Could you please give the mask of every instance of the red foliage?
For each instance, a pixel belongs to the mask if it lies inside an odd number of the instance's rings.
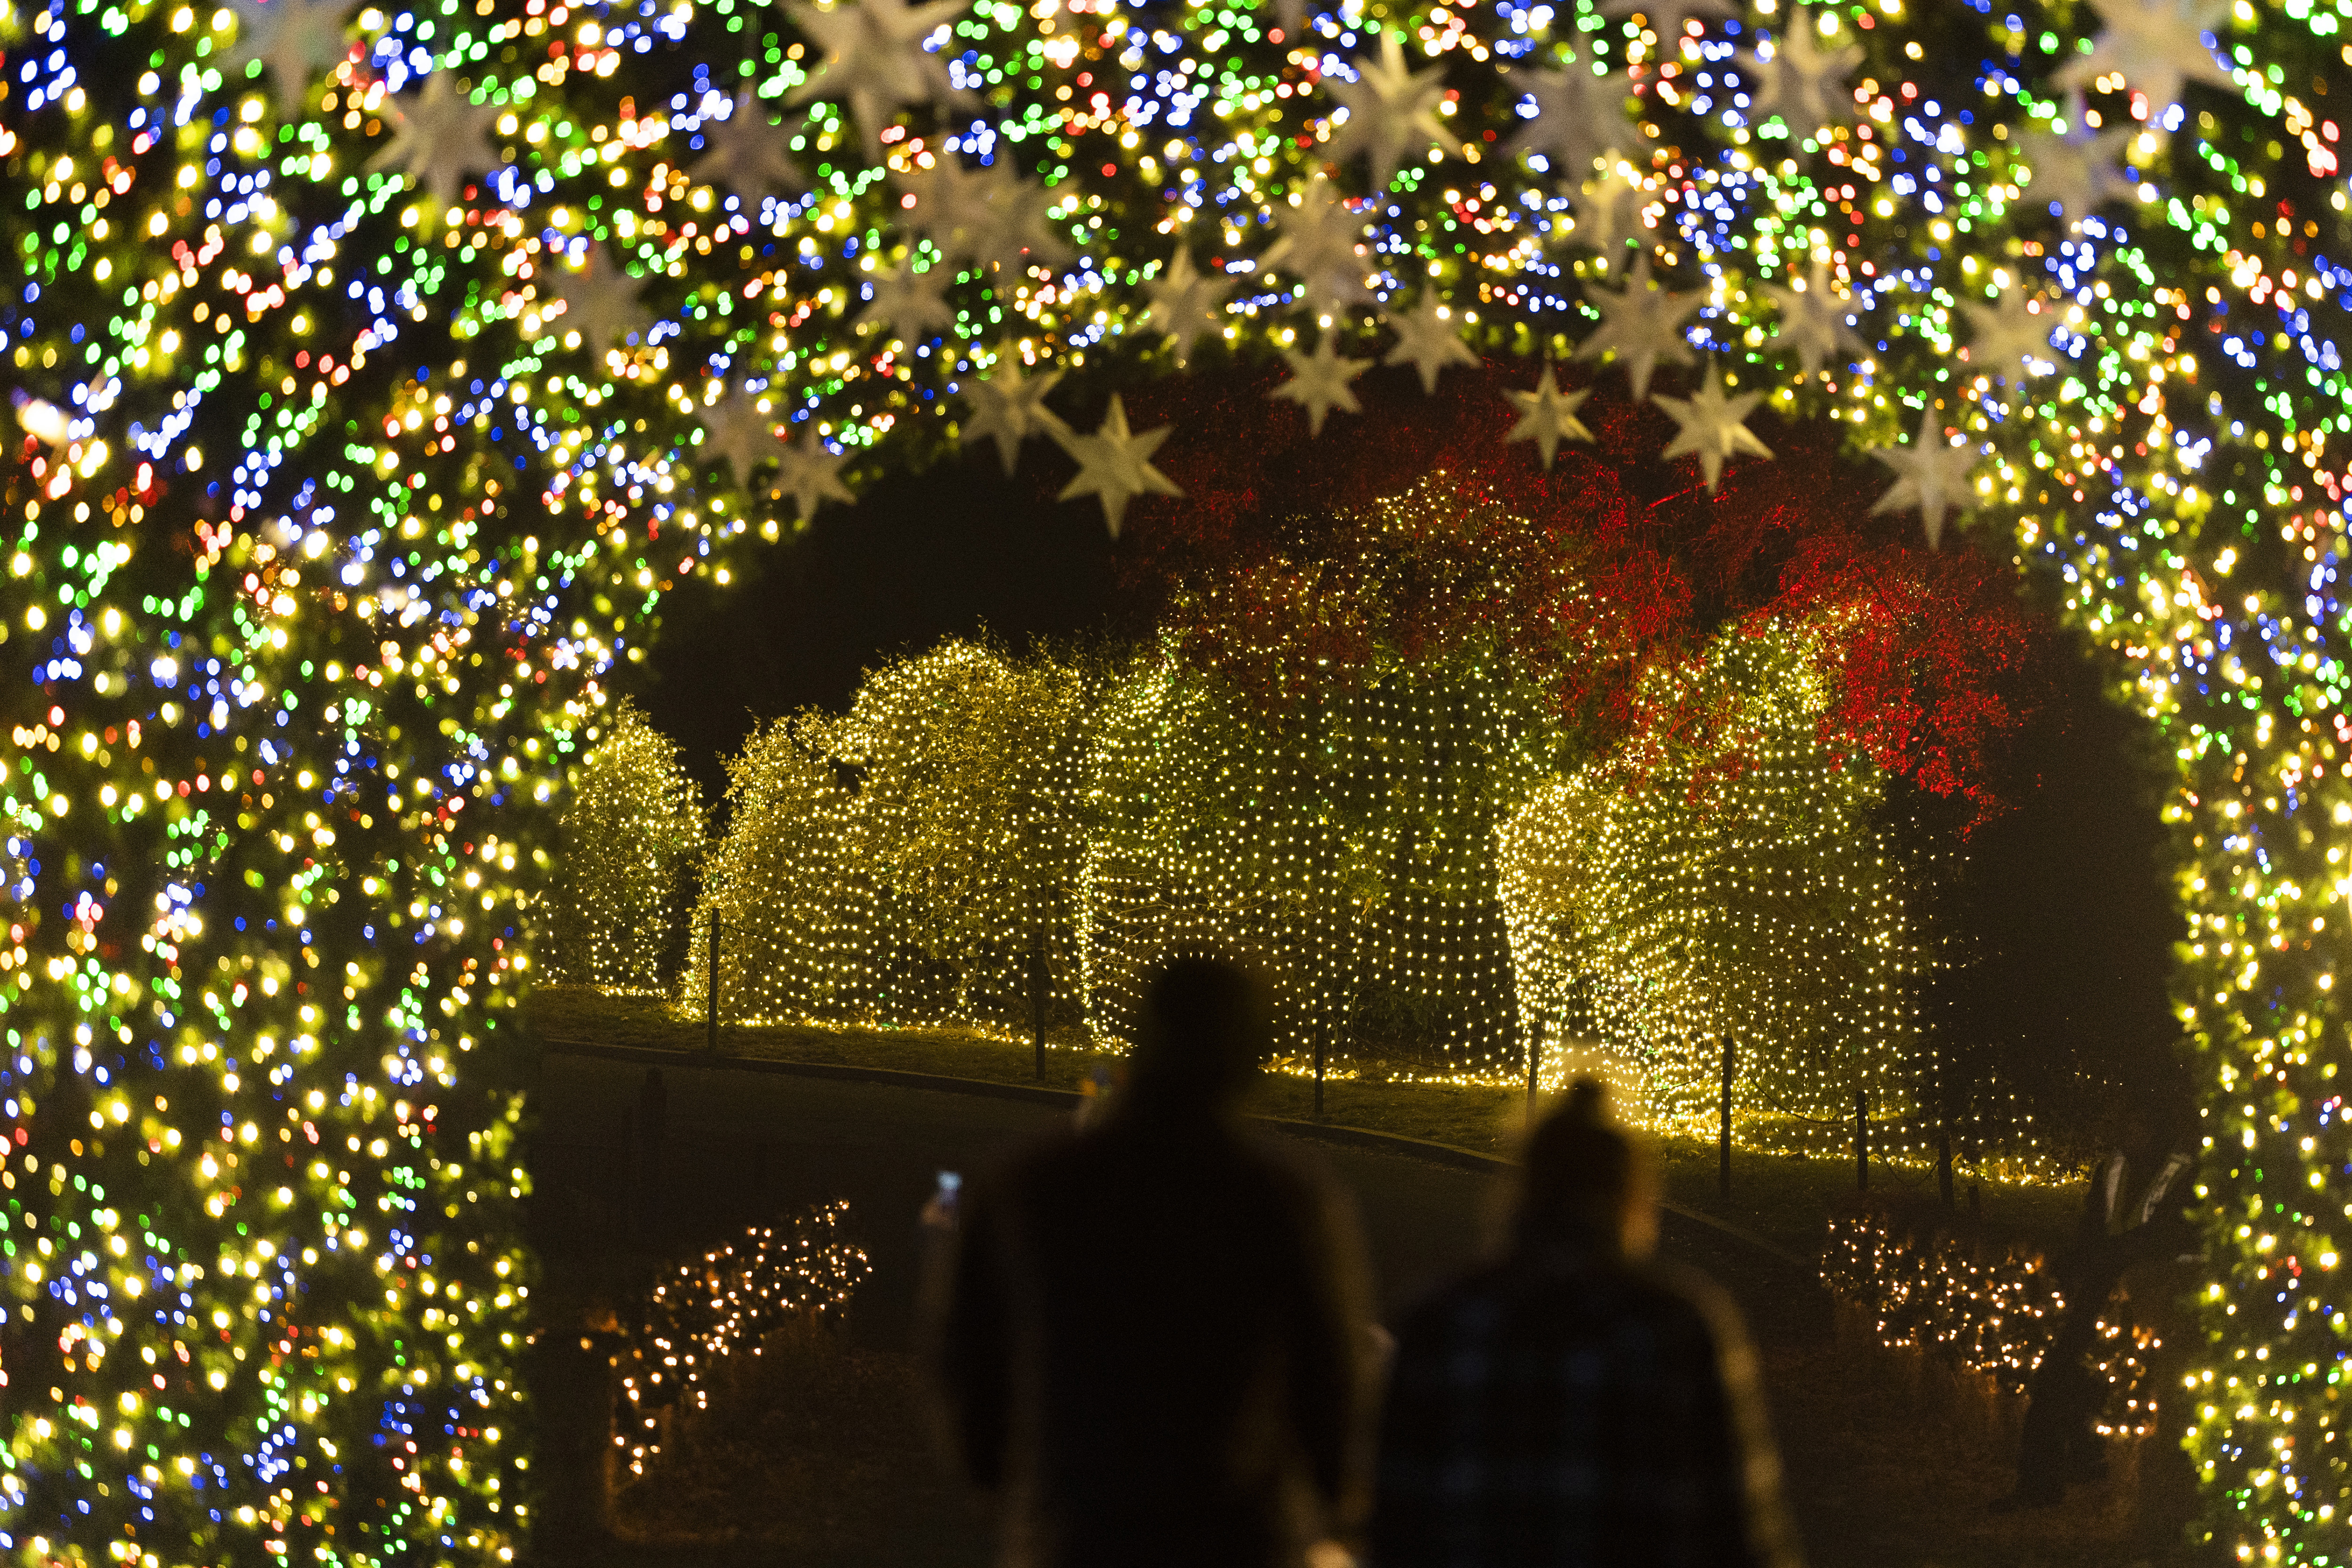
[[[1320,440],[1309,438],[1301,409],[1265,397],[1279,371],[1232,368],[1164,380],[1129,398],[1134,427],[1174,426],[1156,460],[1185,494],[1136,504],[1124,559],[1134,587],[1161,595],[1185,649],[1275,713],[1366,668],[1381,649],[1411,659],[1494,645],[1569,710],[1616,731],[1704,723],[1703,715],[1636,714],[1633,697],[1643,668],[1692,658],[1722,629],[1779,616],[1834,628],[1823,654],[1840,679],[1823,734],[1935,793],[1967,796],[1982,817],[2002,808],[1993,780],[2000,749],[2032,710],[2043,632],[2020,602],[2010,566],[1960,542],[1929,552],[1915,515],[1873,515],[1871,506],[1892,475],[1841,455],[1837,430],[1759,415],[1749,423],[1778,457],[1734,463],[1710,495],[1690,460],[1659,461],[1674,426],[1663,411],[1625,398],[1621,375],[1606,372],[1580,412],[1595,440],[1564,447],[1548,473],[1529,443],[1505,440],[1515,417],[1503,389],[1534,385],[1538,365],[1494,361],[1476,371],[1450,371],[1429,397],[1409,370],[1372,370],[1355,383],[1364,412],[1333,416]],[[1458,509],[1416,507],[1391,521],[1379,505],[1439,473],[1456,489]]]

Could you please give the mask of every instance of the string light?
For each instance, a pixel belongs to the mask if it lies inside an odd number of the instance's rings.
[[[677,584],[730,581],[741,549],[953,437],[976,381],[1004,363],[1134,379],[1181,352],[1377,351],[1426,294],[1485,353],[1565,359],[1638,257],[1699,301],[1675,352],[1710,354],[1736,394],[1889,447],[1929,423],[1974,449],[1972,509],[2135,673],[2134,699],[2175,751],[2187,950],[2177,994],[2207,1091],[2208,1358],[2195,1441],[2212,1533],[2248,1562],[2340,1560],[2347,1472],[2329,1401],[2345,1159],[2335,960],[2346,893],[2345,441],[2341,6],[2245,5],[2222,18],[2218,64],[2193,29],[2147,58],[2076,58],[2074,26],[2032,9],[1845,4],[1809,14],[1823,45],[1781,55],[1782,5],[1671,34],[1591,5],[1307,10],[1295,25],[1218,0],[1145,24],[1114,5],[976,5],[881,59],[741,4],[369,7],[281,37],[269,9],[128,0],[6,0],[1,237],[24,277],[0,311],[24,440],[5,459],[5,626],[29,679],[12,688],[5,881],[11,1333],[10,1456],[2,1531],[41,1554],[499,1558],[518,1537],[511,1442],[526,1276],[511,1150],[520,1087],[490,1044],[522,979],[520,910],[552,870],[553,800]],[[1559,68],[1607,80],[1609,166],[1573,167],[1577,135],[1519,139]],[[1369,70],[1391,38],[1447,69],[1442,102],[1387,105]],[[1774,295],[1820,276],[1854,339],[1789,321]],[[736,114],[768,116],[793,171],[726,149]],[[1172,328],[1152,294],[1185,269],[1211,284]],[[1333,143],[1338,84],[1376,125]]]
[[[558,878],[541,939],[541,968],[551,980],[622,991],[655,992],[666,989],[682,882],[699,858],[706,832],[698,793],[683,769],[678,748],[649,725],[633,703],[617,703],[599,742],[575,770],[565,816]]]
[[[865,1251],[843,1239],[848,1205],[838,1201],[793,1216],[779,1226],[751,1226],[740,1239],[708,1252],[698,1261],[678,1265],[648,1293],[610,1359],[621,1374],[614,1445],[626,1456],[633,1474],[641,1476],[658,1455],[678,1413],[706,1410],[714,1384],[734,1369],[735,1358],[762,1355],[765,1336],[795,1321],[813,1325],[841,1315],[872,1268]]]
[[[1988,1374],[2007,1393],[2024,1393],[2048,1350],[2067,1305],[2041,1254],[2013,1243],[1997,1249],[1941,1232],[1922,1237],[1888,1215],[1869,1213],[1832,1216],[1822,1263],[1823,1279],[1845,1302],[1869,1314],[1883,1347],[1925,1351],[1964,1371]],[[2158,1409],[2149,1366],[2162,1342],[2149,1327],[2107,1321],[2103,1314],[2094,1325],[2095,1346],[2084,1359],[2101,1378],[2105,1394],[2094,1425],[2105,1436],[2144,1436],[2157,1430]]]

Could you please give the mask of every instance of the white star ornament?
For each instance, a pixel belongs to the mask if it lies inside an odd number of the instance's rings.
[[[729,116],[706,118],[701,128],[706,152],[691,171],[695,179],[724,187],[738,198],[747,211],[755,211],[766,197],[806,188],[806,182],[784,149],[785,133],[768,121],[765,103],[748,86],[737,95]]]
[[[1689,455],[1698,460],[1708,491],[1716,491],[1726,462],[1742,453],[1769,460],[1774,454],[1743,423],[1763,395],[1762,392],[1727,396],[1717,367],[1710,363],[1704,382],[1691,398],[1680,399],[1660,395],[1651,399],[1678,423],[1678,432],[1661,455],[1667,459]]]
[[[1947,513],[1968,509],[1974,498],[1969,476],[1979,458],[1975,449],[1964,440],[1948,444],[1932,408],[1924,411],[1917,433],[1908,447],[1878,448],[1872,455],[1895,471],[1898,479],[1874,503],[1874,513],[1918,510],[1930,549],[1938,548]]]
[[[1655,286],[1647,253],[1639,258],[1622,289],[1614,293],[1594,293],[1591,297],[1604,320],[1577,348],[1573,358],[1596,361],[1612,353],[1625,369],[1636,401],[1647,396],[1650,378],[1658,363],[1692,364],[1693,356],[1684,335],[1683,323],[1705,303],[1702,294],[1672,294]]]
[[[823,445],[814,428],[810,428],[800,445],[783,447],[770,493],[778,498],[791,496],[794,501],[798,521],[804,527],[820,506],[829,500],[853,505],[856,498],[839,477],[839,469],[846,460],[846,455],[829,452]]]
[[[1323,80],[1328,91],[1349,111],[1329,142],[1329,157],[1341,163],[1360,153],[1370,160],[1373,190],[1386,189],[1401,163],[1416,162],[1445,139],[1436,110],[1444,97],[1441,68],[1433,67],[1416,72],[1408,68],[1398,35],[1383,32],[1378,58],[1360,58],[1354,62],[1359,79],[1351,83],[1331,75]]]
[[[1360,412],[1360,404],[1348,384],[1371,366],[1372,361],[1344,358],[1336,353],[1330,334],[1321,334],[1311,354],[1286,349],[1280,352],[1292,372],[1292,378],[1268,393],[1268,397],[1297,403],[1307,412],[1311,436],[1318,437],[1327,416],[1335,409],[1350,414]]]
[[[1349,207],[1336,186],[1325,175],[1317,173],[1299,195],[1297,203],[1282,218],[1278,237],[1262,258],[1262,268],[1285,272],[1301,280],[1303,300],[1318,312],[1364,301],[1371,297],[1367,282],[1370,269],[1360,252],[1364,228],[1363,216]]]
[[[739,388],[705,412],[706,438],[702,446],[707,461],[729,460],[738,484],[748,485],[756,468],[779,457],[782,446],[772,415],[759,407],[756,398],[746,389]]]
[[[1768,60],[1752,51],[1744,51],[1738,57],[1740,66],[1759,85],[1750,108],[1751,118],[1759,122],[1777,113],[1791,132],[1801,138],[1824,127],[1853,123],[1857,114],[1849,79],[1864,56],[1860,46],[1850,43],[1824,49],[1817,24],[1801,12],[1794,12],[1775,44],[1773,56]]]
[[[1842,353],[1860,354],[1865,351],[1863,342],[1849,326],[1851,297],[1836,291],[1825,263],[1814,262],[1802,288],[1766,285],[1763,291],[1775,301],[1779,318],[1772,331],[1772,342],[1794,349],[1806,376],[1815,375],[1831,356]]]
[[[291,119],[306,104],[310,84],[320,74],[345,60],[351,53],[345,21],[354,0],[234,0],[239,36],[223,63],[238,70],[257,58],[266,66],[282,118]]]
[[[2086,123],[2086,107],[2080,92],[2074,93],[2063,110],[2065,132],[2027,128],[2018,134],[2018,151],[2032,174],[2024,184],[2027,196],[2039,209],[2058,206],[2062,222],[2070,227],[2110,200],[2138,200],[2138,186],[2116,162],[2134,132],[2121,129],[2094,132]]]
[[[1009,477],[1014,472],[1020,446],[1031,436],[1043,434],[1058,439],[1068,433],[1068,427],[1042,400],[1055,389],[1065,372],[1054,371],[1024,380],[1017,356],[1008,351],[1000,351],[995,370],[986,377],[971,380],[964,388],[972,410],[961,426],[960,439],[964,446],[980,439],[993,439],[999,451],[1004,473]]]
[[[1409,315],[1391,314],[1386,320],[1399,340],[1381,362],[1390,366],[1410,363],[1416,369],[1425,395],[1433,395],[1441,372],[1451,365],[1476,365],[1480,357],[1462,341],[1457,327],[1433,289],[1424,293],[1415,310]]]
[[[903,262],[894,273],[875,276],[872,284],[872,298],[858,319],[858,325],[878,324],[885,342],[894,336],[910,346],[953,324],[954,311],[942,296],[944,278],[942,268],[916,272],[909,262]]]
[[[2218,37],[2229,24],[2231,0],[2088,0],[2106,26],[2094,38],[2091,53],[2076,56],[2053,75],[2052,81],[2061,88],[2080,89],[2112,75],[2120,75],[2128,89],[2147,98],[2149,123],[2160,125],[2180,102],[2185,87],[2191,80],[2234,90],[2234,75],[2218,60],[2207,37]]]
[[[1180,496],[1182,491],[1149,460],[1171,431],[1165,426],[1138,435],[1130,430],[1120,395],[1113,393],[1104,423],[1092,435],[1056,430],[1054,437],[1080,465],[1078,473],[1060,493],[1058,500],[1066,500],[1094,494],[1102,506],[1110,537],[1118,538],[1128,503],[1138,496],[1149,493]]]
[[[934,0],[909,7],[901,0],[843,0],[828,6],[797,2],[788,9],[824,58],[816,69],[786,100],[794,106],[819,100],[847,104],[863,132],[869,154],[878,159],[880,133],[902,109],[939,101],[961,101],[968,96],[952,87],[943,59],[923,47],[923,40],[969,9],[967,0]]]
[[[1598,264],[1604,269],[1613,269],[1622,260],[1626,243],[1641,238],[1643,229],[1640,214],[1648,194],[1620,169],[1612,170],[1572,195],[1575,220],[1572,237],[1576,242],[1590,246],[1598,253]]]
[[[541,331],[562,334],[577,331],[583,350],[600,356],[615,339],[644,333],[651,319],[636,300],[641,286],[600,247],[589,248],[584,268],[574,269],[559,266],[553,268],[553,287],[566,307],[560,316],[541,315]]]
[[[1573,183],[1582,181],[1602,156],[1637,142],[1643,133],[1628,120],[1625,106],[1634,94],[1629,73],[1597,74],[1571,58],[1561,69],[1537,69],[1508,78],[1534,101],[1538,112],[1515,133],[1510,146],[1520,154],[1541,153],[1549,171]]]
[[[1593,438],[1589,429],[1575,416],[1576,410],[1590,395],[1590,388],[1565,393],[1557,384],[1554,367],[1547,363],[1538,386],[1532,393],[1506,388],[1506,395],[1519,412],[1519,417],[1506,437],[1507,441],[1535,440],[1540,453],[1542,465],[1548,471],[1553,465],[1559,445],[1564,440],[1589,442]]]
[[[1964,352],[1970,367],[1983,374],[1999,375],[2014,388],[2029,377],[2046,373],[2036,364],[2054,369],[2056,359],[2051,342],[2056,317],[2045,301],[2030,301],[2022,290],[2013,290],[1993,304],[1965,300],[1961,307],[1974,331]]]
[[[446,72],[431,75],[419,93],[387,101],[384,117],[394,126],[393,139],[369,162],[370,169],[393,168],[408,174],[413,187],[431,194],[436,216],[458,203],[468,176],[496,168],[503,162],[488,139],[500,111],[494,106],[476,105]]]
[[[1179,367],[1187,362],[1193,343],[1202,335],[1221,330],[1222,308],[1234,283],[1221,274],[1202,275],[1196,270],[1189,252],[1180,248],[1168,265],[1145,286],[1150,297],[1147,326],[1171,342]]]
[[[932,170],[910,172],[899,177],[900,188],[916,198],[907,222],[950,260],[961,259],[1003,269],[1010,277],[1024,274],[1033,261],[1058,265],[1074,255],[1065,239],[1054,231],[1046,216],[1055,199],[1049,191],[1020,178],[1003,161],[986,167],[967,167],[944,153]]]

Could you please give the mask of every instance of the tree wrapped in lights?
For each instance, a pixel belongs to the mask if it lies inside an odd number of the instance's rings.
[[[1304,1061],[1319,1030],[1330,1053],[1384,1058],[1433,1076],[1506,1069],[1517,1048],[1492,853],[1494,827],[1515,798],[1552,763],[1559,742],[1539,699],[1466,662],[1378,665],[1367,679],[1292,709],[1280,725],[1177,658],[1148,658],[1107,697],[1088,779],[1099,828],[1089,846],[1085,920],[1090,1009],[1101,1030],[1129,1039],[1142,973],[1166,952],[1208,946],[1251,954],[1277,979],[1280,1045]]]
[[[708,879],[706,898],[722,921],[720,1007],[729,1016],[794,1016],[836,1022],[1024,1024],[1031,1017],[1029,953],[1042,938],[1052,970],[1067,976],[1083,837],[1079,785],[1092,704],[1087,676],[1076,667],[1044,654],[1017,661],[977,644],[956,640],[873,672],[843,719],[809,715],[762,730],[730,767],[732,823]],[[680,999],[690,1009],[706,1005],[708,921],[699,923]]]
[[[1043,942],[1064,971],[1083,845],[1079,787],[1091,710],[1089,682],[1080,668],[1045,654],[1017,661],[977,645],[952,640],[929,654],[888,667],[870,679],[831,738],[834,759],[858,776],[858,804],[846,845],[883,891],[879,915],[929,962],[947,966],[950,989],[937,1004],[941,1015],[1015,1024],[1029,1015],[1027,964],[1033,945]]]
[[[1726,635],[1695,669],[1656,672],[1651,679],[1687,683],[1689,691],[1650,696],[1655,711],[1704,711],[1708,723],[1689,732],[1638,734],[1624,752],[1545,784],[1504,826],[1497,857],[1521,1006],[1559,1036],[1591,1040],[1630,1068],[1654,1121],[1696,1132],[1713,1122],[1722,1047],[1734,1047],[1744,1141],[1768,1147],[1803,1147],[1805,1121],[1839,1124],[1861,1089],[1882,1117],[1915,1108],[1918,1058],[1913,982],[1930,961],[1931,938],[1909,913],[1910,868],[1874,821],[1885,775],[1832,750],[1821,731],[1833,697],[1814,649],[1819,632],[1771,625]]]
[[[678,747],[651,726],[633,703],[617,704],[600,741],[573,770],[570,799],[562,818],[562,849],[540,943],[541,970],[551,980],[616,989],[656,991],[667,988],[688,892],[684,881],[698,861],[706,837],[701,800],[680,763]]]
[[[762,725],[729,763],[728,830],[712,844],[679,987],[679,1004],[689,1012],[709,1007],[711,914],[719,921],[719,984],[722,1012],[730,1018],[862,1020],[870,1003],[875,889],[844,844],[856,802],[818,745],[826,725],[821,715]]]

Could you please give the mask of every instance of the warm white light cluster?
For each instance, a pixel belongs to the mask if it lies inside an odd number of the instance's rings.
[[[1866,1212],[1832,1217],[1822,1265],[1823,1281],[1848,1304],[1869,1313],[1882,1345],[1923,1350],[1966,1372],[1988,1374],[2010,1393],[2022,1392],[2047,1350],[2067,1304],[2042,1255],[2014,1245],[2000,1248],[1940,1232],[1921,1235],[1887,1213]],[[2162,1343],[2153,1330],[2101,1317],[2089,1359],[2107,1390],[2096,1424],[2102,1435],[2141,1436],[2155,1431],[2158,1409],[2150,1363]]]
[[[618,703],[599,742],[574,771],[556,889],[547,904],[540,948],[541,964],[551,979],[614,989],[649,991],[664,988],[683,905],[682,881],[703,852],[706,829],[699,795],[680,763],[678,747],[651,726],[633,703]]]
[[[659,1454],[676,1412],[706,1410],[715,1381],[739,1364],[735,1358],[760,1356],[765,1336],[795,1321],[811,1328],[840,1313],[872,1270],[866,1253],[843,1237],[848,1204],[835,1201],[794,1216],[778,1226],[751,1226],[740,1239],[676,1268],[651,1290],[611,1360],[620,1369],[621,1405],[614,1443],[626,1454],[633,1473],[642,1475],[649,1459]]]
[[[718,913],[719,1013],[730,1021],[961,1026],[1006,1035],[1032,1026],[1032,952],[1042,936],[1052,1017],[1114,1050],[1129,1039],[1139,977],[1160,957],[1180,951],[1234,952],[1260,963],[1278,987],[1280,1067],[1305,1071],[1319,1042],[1337,1074],[1518,1082],[1534,1040],[1546,1084],[1591,1069],[1616,1078],[1653,1126],[1713,1126],[1718,1042],[1738,1041],[1739,1137],[1750,1146],[1799,1149],[1845,1139],[1856,1086],[1881,1120],[1912,1113],[1922,1056],[1910,997],[1926,950],[1906,907],[1904,867],[1871,818],[1881,784],[1866,762],[1838,760],[1816,732],[1828,696],[1809,635],[1769,626],[1727,635],[1686,670],[1657,675],[1653,707],[1715,715],[1706,734],[1640,741],[1608,762],[1561,772],[1567,732],[1539,695],[1504,679],[1490,653],[1374,663],[1310,704],[1270,714],[1166,647],[1098,668],[954,642],[876,671],[845,718],[806,713],[761,730],[731,768],[730,831],[713,848],[677,993],[695,1016],[707,1007],[711,910]],[[1916,1137],[1880,1142],[1879,1154],[1920,1152]]]
[[[1721,1052],[1735,1047],[1734,1108],[1742,1141],[1763,1147],[1807,1149],[1850,1137],[1854,1091],[1864,1090],[1874,1118],[1909,1114],[1920,1053],[1913,984],[1928,966],[1927,939],[1908,913],[1906,866],[1871,815],[1883,796],[1883,774],[1861,758],[1840,758],[1818,731],[1832,697],[1809,633],[1772,625],[1719,637],[1694,668],[1654,671],[1649,708],[1713,716],[1699,735],[1654,737],[1543,785],[1504,825],[1499,869],[1522,1009],[1568,1048],[1562,1066],[1604,1071],[1660,1126],[1711,1131],[1719,1111]]]

